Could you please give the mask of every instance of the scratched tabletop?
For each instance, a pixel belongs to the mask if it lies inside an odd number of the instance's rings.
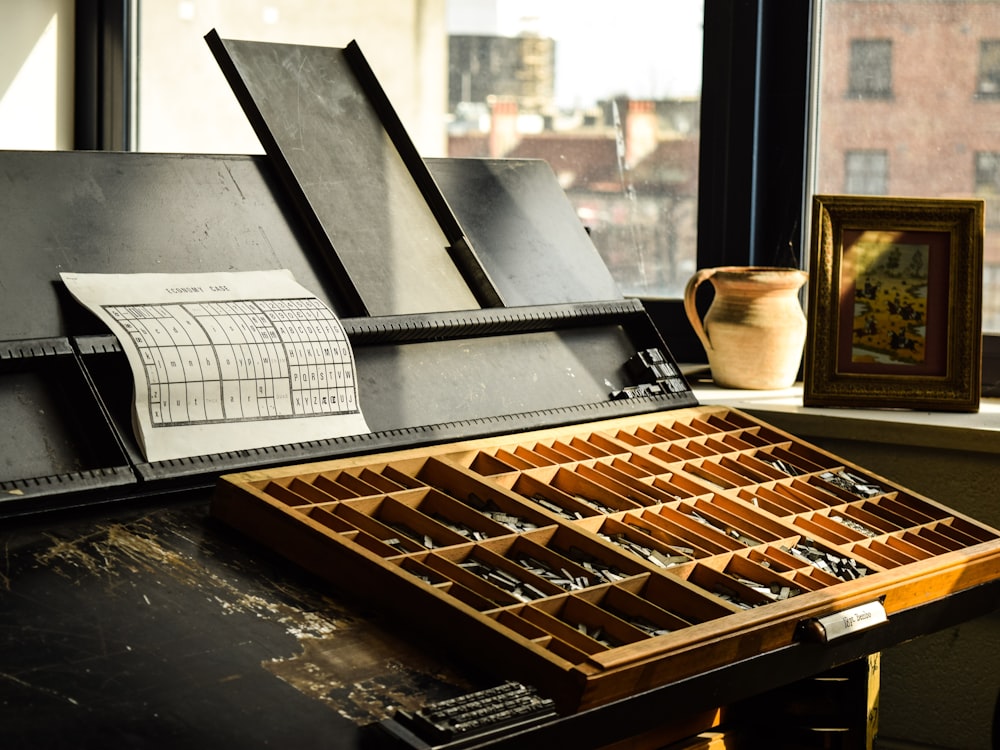
[[[367,745],[365,727],[387,717],[397,708],[410,709],[478,687],[471,677],[405,639],[405,623],[387,622],[333,592],[324,584],[210,519],[205,499],[165,507],[104,509],[99,516],[4,522],[0,530],[0,741],[3,748],[262,747],[356,748]]]

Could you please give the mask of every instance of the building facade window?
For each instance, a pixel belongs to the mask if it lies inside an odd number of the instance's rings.
[[[848,194],[869,195],[886,195],[888,191],[888,153],[884,150],[856,150],[846,152],[844,159],[845,163],[844,168],[845,173],[844,192]]]
[[[871,99],[890,99],[893,95],[892,65],[893,42],[887,39],[853,39],[850,45],[850,64],[848,94],[850,98]]]
[[[975,157],[975,185],[976,193],[980,195],[1000,195],[1000,151],[990,151],[986,152],[976,152]]]
[[[1000,98],[1000,39],[980,40],[979,64],[976,93],[979,98],[993,99]]]
[[[815,114],[813,190],[818,193],[848,193],[933,198],[985,198],[988,227],[1000,227],[1000,137],[994,125],[1000,118],[1000,3],[950,0],[888,0],[876,3],[853,0],[822,0]],[[986,231],[983,252],[983,330],[988,333],[1000,333],[1000,232]],[[892,95],[876,100],[869,95],[881,91]]]
[[[1000,228],[1000,151],[989,151],[975,153],[975,193],[985,199],[985,223],[988,228]]]

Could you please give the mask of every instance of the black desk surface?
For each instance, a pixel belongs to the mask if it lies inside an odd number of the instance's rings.
[[[359,726],[384,718],[392,707],[412,707],[469,690],[470,682],[393,634],[376,619],[321,593],[321,583],[243,540],[208,517],[207,497],[166,508],[115,510],[99,518],[35,522],[0,533],[0,715],[4,747],[126,748],[131,747],[358,747],[361,742]]]
[[[159,506],[106,506],[71,518],[63,514],[7,520],[0,534],[0,719],[4,748],[296,747],[369,748],[379,735],[363,728],[389,716],[395,708],[410,708],[499,682],[429,651],[406,637],[406,623],[388,621],[208,517],[208,491],[159,500]],[[889,625],[824,645],[797,644],[545,725],[524,736],[505,737],[489,746],[500,750],[556,747],[597,748],[629,734],[802,679],[904,641],[991,611],[1000,603],[1000,580],[894,615]]]

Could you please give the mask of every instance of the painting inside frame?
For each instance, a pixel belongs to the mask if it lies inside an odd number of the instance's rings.
[[[950,234],[945,232],[865,230],[844,228],[842,236],[843,252],[840,271],[840,331],[852,333],[838,337],[837,371],[843,373],[945,376],[947,368],[948,311]]]

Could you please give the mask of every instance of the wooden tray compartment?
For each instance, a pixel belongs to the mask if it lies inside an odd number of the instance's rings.
[[[638,508],[651,503],[647,498],[645,502],[637,500],[640,494],[633,492],[626,496],[605,485],[611,482],[599,483],[567,467],[556,467],[551,469],[534,471],[497,478],[499,484],[509,487],[513,492],[569,521],[578,520],[589,516],[604,515],[622,510]]]
[[[796,579],[807,577],[823,587],[830,586],[835,586],[844,582],[842,578],[816,566],[801,556],[792,553],[793,546],[804,539],[795,537],[780,544],[754,548],[747,553],[747,558],[778,572]]]
[[[681,582],[644,574],[616,584],[607,584],[534,602],[492,614],[496,619],[558,654],[591,655],[631,644],[672,634],[733,613],[736,608],[694,587],[685,585]]]
[[[519,600],[491,584],[483,579],[479,579],[459,566],[446,564],[439,555],[429,554],[425,556],[408,556],[395,559],[399,567],[432,588],[465,604],[479,611],[485,612]]]
[[[449,634],[449,645],[470,647],[464,655],[507,676],[533,683],[568,711],[590,707],[794,643],[802,622],[880,600],[888,615],[1000,577],[1000,533],[737,411],[723,407],[700,407],[494,438],[222,477],[211,509],[215,515],[358,596],[368,596],[430,636]],[[671,560],[666,568],[629,543]],[[509,576],[532,588],[531,597],[511,587]],[[496,514],[520,520],[504,524]]]
[[[425,489],[341,502],[331,508],[333,514],[341,517],[353,526],[384,539],[394,535],[407,543],[403,546],[417,545],[408,551],[439,548],[511,533],[509,529],[436,490]]]
[[[720,494],[680,502],[671,507],[716,531],[739,542],[745,546],[750,546],[786,537],[796,533],[792,527]]]
[[[513,549],[513,539],[506,548],[500,549],[479,545],[428,556],[426,564],[451,580],[457,581],[489,598],[492,605],[483,609],[492,609],[556,596],[564,592],[564,588],[543,576],[538,575],[518,562],[524,558],[515,556],[523,553],[523,544],[520,552]],[[507,553],[514,554],[514,558],[508,557]],[[516,582],[511,585],[507,581]]]
[[[649,575],[623,583],[580,595],[581,599],[590,599],[593,604],[617,619],[626,621],[634,627],[642,630],[646,637],[659,637],[723,615],[724,609],[710,610],[705,606],[685,607],[683,601],[675,606],[682,611],[672,610],[661,592],[657,592],[657,603],[641,595],[648,587]]]
[[[657,568],[667,569],[691,561],[693,557],[659,538],[656,533],[626,522],[635,518],[634,514],[619,514],[619,516],[597,517],[578,522],[576,526],[596,534],[606,541],[616,545],[626,552]]]
[[[735,553],[723,569],[723,572],[742,581],[747,585],[756,585],[770,590],[764,594],[773,600],[779,600],[798,594],[794,591],[788,592],[786,596],[780,589],[785,586],[789,586],[801,593],[818,590],[828,586],[838,584],[840,580],[824,574],[815,567],[782,569],[763,558],[758,562],[748,554]]]
[[[696,529],[691,526],[697,522],[668,508],[648,509],[638,513],[631,513],[620,516],[622,523],[643,533],[665,545],[677,553],[695,559],[703,558],[732,551],[740,545],[723,534],[724,540],[706,538],[705,534],[712,534],[710,529]]]
[[[559,640],[588,655],[616,648],[648,637],[644,632],[577,597],[564,597],[538,605],[526,606],[517,614]]]
[[[760,592],[737,576],[731,575],[724,570],[720,571],[709,565],[702,563],[696,563],[686,570],[687,580],[738,609],[748,609],[772,602],[773,598]]]

